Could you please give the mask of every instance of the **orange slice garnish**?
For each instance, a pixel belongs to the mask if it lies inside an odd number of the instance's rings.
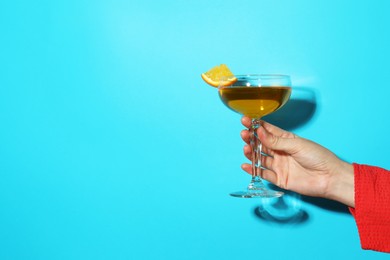
[[[237,79],[227,66],[225,64],[221,64],[221,65],[213,67],[213,68],[206,72],[201,74],[202,79],[208,84],[214,87],[227,86],[232,84],[237,81]]]

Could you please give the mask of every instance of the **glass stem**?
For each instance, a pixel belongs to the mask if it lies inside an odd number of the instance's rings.
[[[262,145],[260,141],[257,136],[257,129],[261,126],[260,119],[252,119],[252,121],[250,131],[250,145],[252,149],[252,179],[248,187],[248,190],[258,190],[265,189],[263,182],[262,184],[261,175],[262,168],[261,163],[261,155]]]

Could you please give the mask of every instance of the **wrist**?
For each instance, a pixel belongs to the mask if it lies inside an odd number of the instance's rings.
[[[340,161],[340,165],[336,168],[331,176],[328,189],[327,198],[340,202],[350,207],[355,207],[354,192],[354,170],[353,165],[343,161]]]

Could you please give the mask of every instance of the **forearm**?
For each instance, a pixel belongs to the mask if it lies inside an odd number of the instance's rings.
[[[346,205],[353,208],[355,207],[355,202],[354,179],[354,170],[353,165],[345,162],[341,161],[339,166],[335,171],[329,183],[328,193],[327,193],[326,197],[333,200],[337,201]]]

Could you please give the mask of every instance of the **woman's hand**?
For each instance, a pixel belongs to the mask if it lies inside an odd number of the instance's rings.
[[[319,197],[336,200],[349,206],[354,207],[354,183],[353,166],[341,160],[332,152],[318,144],[281,129],[273,125],[263,121],[257,132],[258,137],[262,143],[262,151],[271,156],[262,156],[262,165],[268,170],[262,170],[262,178],[266,179],[279,187],[305,195]],[[244,129],[241,133],[242,138],[247,144],[244,148],[244,153],[247,158],[251,160],[252,152],[249,144],[249,131]],[[247,117],[243,117],[242,122],[245,127],[250,128],[251,120]],[[251,173],[251,164],[243,164],[242,167],[246,172]]]

